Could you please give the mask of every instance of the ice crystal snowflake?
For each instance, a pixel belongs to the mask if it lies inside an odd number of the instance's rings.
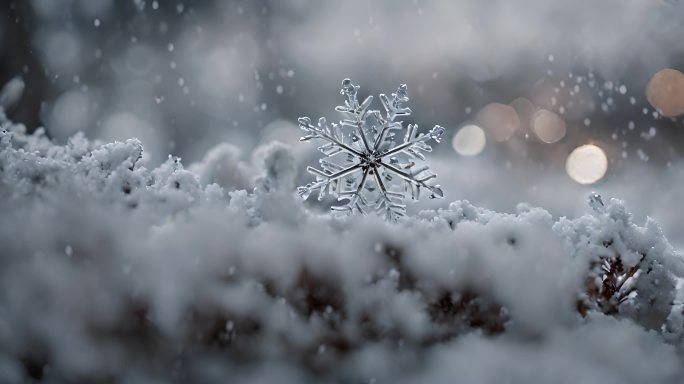
[[[428,133],[419,134],[417,124],[409,124],[402,138],[396,132],[404,130],[403,121],[394,121],[398,118],[410,115],[412,111],[404,104],[409,100],[405,83],[400,85],[396,92],[387,97],[384,93],[379,95],[385,110],[384,114],[377,110],[368,110],[374,97],[370,96],[360,103],[357,98],[358,85],[353,84],[350,79],[344,79],[340,93],[346,97],[345,104],[334,109],[347,117],[338,123],[328,124],[325,118],[321,117],[315,126],[309,117],[299,117],[299,127],[306,132],[301,141],[320,139],[327,142],[318,148],[325,157],[320,160],[322,170],[308,166],[307,171],[316,176],[316,181],[297,189],[302,198],[306,199],[317,189],[319,200],[327,194],[347,203],[331,207],[333,211],[339,211],[367,213],[373,211],[383,215],[387,220],[394,221],[406,213],[406,205],[402,203],[407,196],[418,201],[422,188],[430,192],[430,198],[440,198],[444,195],[439,185],[430,183],[437,175],[426,166],[416,166],[416,160],[425,160],[424,152],[430,152],[433,148],[427,143],[434,139],[438,144],[445,129],[436,124]]]

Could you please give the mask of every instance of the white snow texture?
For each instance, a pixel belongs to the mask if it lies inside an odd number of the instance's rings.
[[[639,227],[620,201],[591,196],[592,211],[583,217],[554,219],[547,211],[521,204],[515,213],[496,213],[461,201],[389,224],[375,215],[338,217],[308,209],[295,194],[295,163],[289,149],[278,142],[255,151],[252,163],[241,161],[237,147],[222,143],[186,171],[178,158],[171,158],[156,169],[146,169],[139,140],[98,144],[77,133],[64,146],[53,143],[40,128],[32,134],[0,115],[0,382],[91,383],[528,383],[681,383],[684,379],[682,344],[684,321],[677,282],[684,274],[684,263],[652,220]]]

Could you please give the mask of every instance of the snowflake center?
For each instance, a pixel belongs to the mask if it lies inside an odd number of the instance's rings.
[[[377,152],[371,152],[373,153],[369,153],[363,154],[365,155],[361,157],[361,164],[363,167],[367,167],[376,168],[382,165],[382,159]]]

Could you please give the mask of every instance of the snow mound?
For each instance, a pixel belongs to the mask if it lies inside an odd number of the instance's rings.
[[[677,282],[684,276],[684,262],[652,220],[639,227],[620,201],[591,196],[592,211],[583,217],[554,219],[546,210],[521,204],[515,213],[496,213],[461,201],[389,224],[374,216],[333,217],[307,209],[295,194],[295,163],[289,147],[275,142],[254,152],[254,164],[242,163],[237,147],[222,143],[189,171],[173,156],[159,167],[147,170],[140,141],[93,143],[78,133],[62,146],[50,142],[41,129],[31,134],[1,115],[0,141],[0,382],[91,382],[302,382],[633,383],[674,383],[684,377],[681,352],[684,321]]]

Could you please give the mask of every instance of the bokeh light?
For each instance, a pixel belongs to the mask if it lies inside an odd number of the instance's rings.
[[[684,74],[678,70],[670,69],[664,69],[657,72],[650,80],[647,86],[646,93],[647,98],[650,104],[663,115],[667,117],[676,117],[684,114]]]
[[[522,97],[518,97],[511,102],[510,106],[514,108],[520,120],[521,128],[528,128],[531,122],[531,118],[535,111],[535,107],[533,103],[529,99]]]
[[[452,145],[455,151],[461,155],[466,156],[476,156],[482,152],[486,144],[486,136],[484,130],[478,126],[473,124],[469,124],[457,131],[452,140]]]
[[[488,135],[496,141],[501,142],[508,140],[520,127],[520,120],[515,109],[509,105],[498,103],[490,103],[480,110],[476,117],[477,124],[485,130]]]
[[[540,110],[536,111],[532,117],[532,126],[535,133],[540,140],[546,143],[554,143],[560,141],[565,136],[567,128],[565,122],[558,114],[541,108]]]
[[[57,139],[65,140],[79,131],[84,131],[88,128],[88,124],[90,120],[89,96],[84,93],[77,90],[70,90],[60,95],[54,104],[50,113],[48,123],[51,128],[51,134]]]
[[[581,184],[592,184],[602,179],[607,172],[608,162],[605,152],[598,146],[592,144],[588,144],[577,147],[571,152],[566,161],[566,170],[568,174],[572,179]]]

